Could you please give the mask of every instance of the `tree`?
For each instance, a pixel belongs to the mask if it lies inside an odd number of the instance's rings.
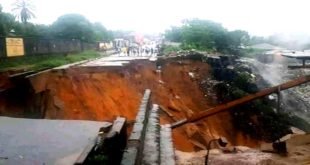
[[[21,22],[26,23],[27,23],[28,20],[32,18],[35,18],[35,14],[32,11],[34,8],[32,4],[31,4],[29,0],[28,1],[24,0],[18,0],[13,4],[14,6],[13,11],[16,12],[16,16],[21,19]]]
[[[95,35],[95,39],[98,41],[109,41],[113,40],[113,36],[112,32],[107,30],[101,23],[95,23],[93,24],[93,28]]]
[[[29,23],[23,24],[25,23],[18,23],[18,22],[14,24],[14,26],[15,34],[18,35],[26,37],[35,37],[48,38],[52,35],[50,35],[50,30],[49,26],[36,24]]]
[[[235,54],[238,54],[242,46],[244,46],[248,45],[250,41],[250,37],[248,33],[248,32],[240,30],[236,30],[228,32],[229,47],[229,51]]]
[[[68,39],[77,39],[83,41],[89,42],[102,41],[109,41],[113,40],[113,32],[108,30],[100,23],[95,23],[93,24],[89,21],[83,16],[78,14],[68,14],[61,16],[50,26],[37,24],[33,24],[25,21],[30,17],[24,18],[26,17],[22,17],[23,23],[16,21],[14,15],[2,11],[2,7],[0,4],[0,36],[5,36],[9,35],[11,30],[15,31],[14,35],[29,37],[53,38]],[[23,7],[20,5],[28,6],[30,5],[24,0],[15,3],[16,7]]]
[[[9,34],[10,30],[12,30],[14,27],[16,23],[15,24],[15,20],[14,16],[8,13],[6,13],[2,12],[2,7],[0,4],[0,36],[5,36]]]
[[[265,43],[267,42],[267,39],[263,38],[265,37],[257,36],[252,36],[250,39],[249,44],[252,45],[256,44]]]
[[[227,30],[222,27],[221,24],[211,21],[207,20],[193,19],[191,20],[185,20],[183,25],[182,28],[182,37],[183,43],[184,45],[188,45],[193,48],[197,49],[208,50],[213,50],[223,52],[227,46],[227,41],[226,34]]]
[[[227,53],[239,55],[240,53],[240,49],[242,45],[248,45],[250,39],[249,34],[245,31],[240,30],[230,31],[224,28],[221,24],[211,21],[207,20],[195,19],[191,19],[189,20],[184,20],[181,27],[173,27],[169,30],[166,31],[165,35],[166,39],[171,41],[178,42],[182,42],[182,47],[186,49],[196,49],[201,50],[214,51],[223,53]]]
[[[171,27],[171,29],[167,30],[165,33],[165,38],[170,41],[175,42],[182,42],[182,29],[179,27]]]
[[[78,39],[82,41],[85,41],[90,42],[95,41],[96,36],[92,25],[85,17],[79,14],[67,14],[62,16],[61,16],[53,23],[51,27],[51,31],[52,35],[58,38],[69,39]]]

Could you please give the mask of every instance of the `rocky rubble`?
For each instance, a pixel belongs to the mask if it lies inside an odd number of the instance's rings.
[[[244,62],[250,67],[254,74],[255,74],[266,82],[263,84],[261,80],[256,82],[259,88],[263,88],[276,85],[295,78],[306,75],[310,75],[310,69],[288,69],[288,61],[285,59],[280,59],[276,60],[271,63],[263,63],[258,61],[254,59],[244,59]],[[282,104],[282,110],[289,113],[296,115],[301,118],[305,119],[309,124],[310,120],[310,87],[309,83],[307,83],[281,92],[283,101]]]
[[[234,152],[227,153],[227,150],[214,149],[210,150],[209,163],[213,165],[283,165],[300,164],[305,165],[310,163],[310,135],[296,135],[287,141],[288,153],[285,157],[277,154],[265,152],[261,152],[260,150],[256,149],[252,149],[247,147],[241,146],[236,146],[234,150],[229,149]],[[207,151],[203,150],[198,152],[186,152],[176,151],[176,163],[179,165],[205,165],[205,158]]]

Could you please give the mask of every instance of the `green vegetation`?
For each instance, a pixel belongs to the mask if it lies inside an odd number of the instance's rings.
[[[22,0],[17,0],[14,4],[14,10],[17,17],[22,21],[18,22],[13,14],[2,12],[2,7],[0,4],[0,36],[17,36],[52,39],[77,39],[86,42],[105,41],[109,41],[113,40],[113,33],[109,31],[100,23],[92,23],[83,16],[78,14],[68,14],[61,16],[50,26],[33,24],[28,22],[35,15],[32,11],[32,5],[28,1]],[[35,56],[29,55],[22,57],[4,59],[0,59],[0,70],[35,70],[55,67],[58,66],[99,56],[99,54],[93,51],[89,51],[84,53],[72,54],[67,56],[57,55],[45,55]]]
[[[249,34],[245,31],[240,30],[230,31],[226,30],[221,24],[207,20],[194,19],[190,20],[185,20],[181,27],[173,27],[169,30],[166,31],[165,36],[166,39],[174,42],[178,42],[182,43],[182,49],[194,49],[199,50],[219,52],[224,53],[239,54],[241,47],[248,44],[250,39]]]
[[[98,23],[92,23],[83,16],[79,14],[66,14],[60,17],[53,23],[49,26],[29,23],[28,20],[34,17],[34,15],[31,10],[31,5],[22,0],[15,2],[14,7],[15,7],[13,11],[18,11],[17,16],[21,19],[22,23],[15,20],[15,16],[9,13],[2,12],[2,8],[0,3],[0,36],[12,36],[35,37],[43,38],[70,39],[78,39],[85,42],[105,41],[109,41],[113,40],[113,32],[106,29],[102,24]]]
[[[101,41],[103,40],[108,41],[113,39],[112,34],[112,33],[107,30],[103,25],[99,23],[95,23],[93,24],[88,21],[84,16],[77,14],[65,14],[67,15],[60,16],[49,28],[50,32],[49,35],[57,38],[74,39],[78,39],[82,41],[91,42],[100,40]]]
[[[163,49],[163,54],[169,54],[173,52],[177,52],[183,49],[181,49],[181,48],[177,46],[165,45],[164,45],[162,49]]]
[[[36,56],[18,57],[5,59],[1,59],[0,62],[0,71],[11,70],[35,70],[46,69],[55,67],[75,62],[90,59],[95,58],[100,56],[100,54],[94,51],[86,51],[84,52],[75,54],[63,55],[48,55]]]
[[[108,159],[106,155],[101,154],[95,155],[97,154],[90,154],[90,157],[88,157],[85,164],[98,164],[103,165],[107,164],[107,161]]]
[[[15,21],[15,17],[11,14],[2,12],[2,7],[0,4],[0,36],[4,36],[8,34],[9,34],[9,33],[13,26],[14,27],[16,23]]]
[[[270,100],[266,97],[237,107],[231,110],[231,114],[233,117],[234,126],[238,129],[248,134],[254,138],[260,139],[268,141],[274,141],[291,132],[288,127],[293,126],[308,132],[310,127],[310,126],[307,122],[296,116],[285,113],[276,113],[276,104],[275,100]],[[224,68],[217,68],[213,65],[213,76],[218,80],[224,82],[214,86],[217,93],[218,99],[224,102],[228,102],[245,96],[252,93],[258,92],[258,88],[250,75],[251,71],[245,67],[242,67],[242,65],[235,65],[235,68],[233,70]]]

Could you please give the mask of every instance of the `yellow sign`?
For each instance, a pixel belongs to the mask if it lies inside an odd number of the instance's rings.
[[[23,38],[6,38],[6,44],[7,56],[10,57],[19,56],[23,56],[24,54],[24,47]]]

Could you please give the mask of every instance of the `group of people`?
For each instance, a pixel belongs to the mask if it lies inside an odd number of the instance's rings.
[[[142,46],[143,47],[139,46],[140,47],[136,46],[132,46],[130,47],[126,47],[120,48],[119,47],[117,51],[121,54],[125,55],[126,56],[147,56],[152,55],[158,53],[158,48],[154,47]]]

